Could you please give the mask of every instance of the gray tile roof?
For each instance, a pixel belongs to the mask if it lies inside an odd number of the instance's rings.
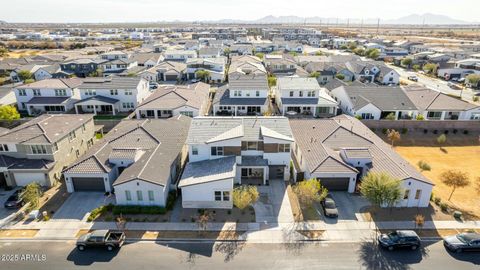
[[[356,170],[348,164],[340,157],[339,152],[344,149],[367,149],[372,158],[372,164],[370,170],[376,172],[386,172],[395,177],[401,179],[413,178],[426,183],[433,184],[405,160],[380,138],[358,120],[350,116],[342,115],[328,119],[291,119],[290,124],[295,137],[295,141],[302,153],[308,171],[312,173],[321,172],[339,173],[348,170],[353,173]],[[362,150],[361,155],[367,154]]]
[[[281,98],[282,104],[283,105],[301,105],[305,104],[310,105],[314,105],[318,104],[319,99],[317,98],[290,98],[286,97],[288,98]]]
[[[376,107],[383,111],[396,110],[416,110],[417,108],[409,98],[406,93],[403,89],[399,87],[383,86],[367,86],[363,87],[351,86],[342,86],[345,91],[349,97],[355,109],[356,110],[360,109],[370,103]]]
[[[316,78],[309,78],[289,77],[283,77],[277,79],[277,86],[279,90],[320,90],[321,88]]]
[[[100,95],[96,95],[79,101],[78,100],[77,104],[81,104],[86,102],[89,101],[93,100],[94,101],[98,101],[111,104],[115,104],[120,101],[119,100],[114,98],[104,96]]]
[[[189,106],[197,109],[201,109],[201,107],[209,96],[210,89],[210,85],[201,82],[189,85],[161,86],[154,92],[143,102],[136,108],[141,110],[154,109],[168,109],[172,110],[184,106]]]
[[[53,161],[42,159],[36,159],[16,158],[4,155],[0,155],[0,167],[5,167],[11,170],[48,170],[52,168],[56,163],[57,162]]]
[[[136,89],[142,79],[143,78],[137,77],[128,77],[112,76],[102,78],[86,78],[82,80],[84,82],[77,88],[82,89]]]
[[[230,157],[226,157],[218,159],[208,160],[196,162],[191,162],[187,163],[180,181],[178,187],[182,188],[182,187],[199,184],[215,181],[229,179],[234,179],[236,172],[236,161],[234,156]]]
[[[268,102],[267,98],[254,97],[236,98],[230,98],[230,90],[228,89],[228,85],[223,87],[218,88],[215,94],[215,96],[213,100],[213,104],[218,105],[242,105],[249,106],[247,105],[256,106],[263,106],[268,104]]]
[[[407,95],[414,104],[421,110],[439,110],[448,110],[461,111],[470,110],[479,107],[479,106],[447,95],[443,93],[434,90],[418,85],[412,85],[404,88]]]
[[[56,104],[60,105],[70,100],[70,97],[33,97],[33,98],[29,100],[29,101],[25,103],[29,105],[40,104],[46,104],[51,105]]]
[[[239,166],[268,166],[268,160],[263,158],[262,156],[242,156],[241,159],[241,165]]]

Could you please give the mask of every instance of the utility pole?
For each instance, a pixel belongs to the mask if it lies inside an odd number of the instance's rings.
[[[378,18],[377,21],[377,38],[379,34],[380,21],[380,18]]]

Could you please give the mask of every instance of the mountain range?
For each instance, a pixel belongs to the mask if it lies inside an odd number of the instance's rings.
[[[283,24],[294,23],[301,24],[305,23],[316,24],[348,24],[346,23],[355,24],[377,24],[378,20],[377,18],[368,18],[362,19],[354,18],[348,19],[342,18],[310,17],[288,16],[274,16],[270,15],[256,20],[238,20],[228,19],[213,21],[208,21],[215,23],[240,23],[263,24]],[[426,13],[424,14],[413,14],[395,19],[384,20],[380,19],[380,24],[393,24],[420,25],[426,24],[427,25],[447,25],[470,24],[476,24],[476,22],[470,22],[452,18],[444,15]]]

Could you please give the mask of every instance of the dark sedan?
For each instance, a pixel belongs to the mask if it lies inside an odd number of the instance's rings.
[[[386,234],[381,234],[378,239],[379,244],[383,247],[391,251],[397,248],[409,248],[413,250],[418,249],[421,243],[421,239],[414,231],[406,230],[399,230]]]
[[[24,204],[24,202],[20,195],[23,190],[22,189],[18,189],[5,201],[4,206],[5,208],[10,209],[16,209],[22,207]]]
[[[450,251],[459,253],[465,251],[480,251],[480,234],[476,233],[462,233],[455,235],[444,238],[444,246]]]
[[[338,217],[338,210],[334,201],[330,194],[329,193],[325,199],[321,201],[321,205],[325,216],[330,218],[334,218]]]

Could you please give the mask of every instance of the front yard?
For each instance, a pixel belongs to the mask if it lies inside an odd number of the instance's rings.
[[[428,163],[431,167],[431,171],[425,171],[422,173],[435,184],[433,191],[435,197],[440,197],[443,202],[447,202],[451,207],[459,210],[470,219],[479,219],[480,215],[480,202],[478,199],[480,195],[475,190],[474,183],[480,176],[480,146],[445,146],[442,151],[439,146],[424,146],[420,147],[406,146],[399,146],[394,148],[401,156],[407,160],[414,166],[418,168],[417,163],[422,160]],[[451,169],[461,170],[468,173],[472,183],[471,186],[464,188],[458,188],[453,195],[449,203],[448,198],[453,188],[447,186],[440,181],[440,174]]]

